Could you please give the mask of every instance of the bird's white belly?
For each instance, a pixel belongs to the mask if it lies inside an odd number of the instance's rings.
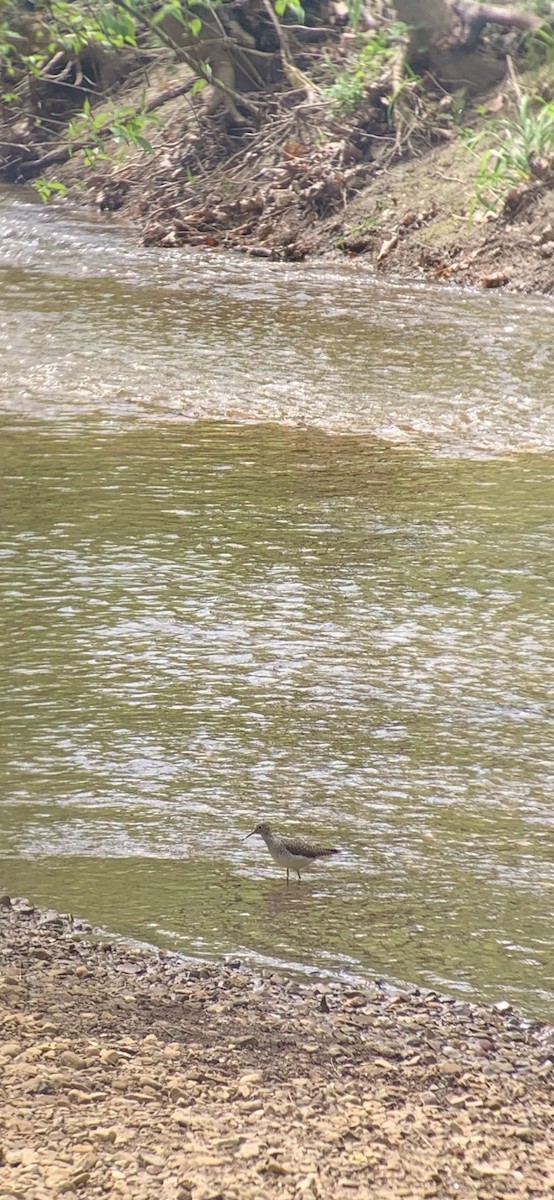
[[[306,870],[314,865],[314,860],[310,858],[306,858],[302,856],[289,853],[286,849],[277,849],[268,847],[271,856],[275,862],[283,868],[288,870],[301,871]]]

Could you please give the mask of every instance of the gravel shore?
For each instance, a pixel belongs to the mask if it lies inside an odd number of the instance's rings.
[[[257,973],[237,962],[217,966],[95,938],[88,924],[5,897],[0,900],[0,1200],[49,1200],[53,1197],[127,1197],[138,1200],[262,1200],[274,1197],[377,1197],[381,1200],[432,1198],[552,1198],[554,1191],[554,1028],[516,1015],[506,1003],[490,1008],[424,992],[398,993],[384,987],[357,989],[333,982],[304,982],[269,972]]]

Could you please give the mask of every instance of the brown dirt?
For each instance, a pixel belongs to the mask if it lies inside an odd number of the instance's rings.
[[[85,924],[4,897],[0,911],[0,1001],[1,1038],[0,1195],[3,1200],[50,1200],[54,1196],[117,1196],[143,1200],[242,1200],[298,1197],[453,1198],[520,1200],[527,1195],[543,1200],[554,1192],[554,1123],[552,1119],[554,1029],[515,1015],[507,1004],[490,1008],[451,1000],[431,992],[395,993],[383,987],[357,989],[331,982],[309,983],[246,969],[238,963],[216,966],[93,938]]]
[[[144,129],[154,148],[152,156],[108,141],[95,169],[86,168],[78,152],[69,162],[46,169],[43,175],[69,185],[68,199],[120,214],[137,225],[145,242],[172,249],[187,245],[237,251],[256,257],[289,261],[356,258],[384,277],[427,280],[554,295],[554,164],[540,160],[537,177],[507,192],[496,216],[478,209],[470,222],[475,174],[486,140],[472,154],[461,137],[462,124],[486,131],[487,123],[514,114],[514,81],[504,80],[497,88],[458,111],[459,97],[447,95],[426,77],[407,85],[390,114],[393,84],[390,72],[368,86],[354,116],[333,119],[321,97],[279,92],[256,100],[259,115],[242,126],[231,126],[225,114],[206,116],[204,97],[177,96],[156,110],[156,125]],[[189,69],[168,60],[150,68],[146,90],[142,71],[126,80],[116,101],[132,109],[188,85]],[[521,88],[548,96],[552,85],[544,69],[522,76]]]
[[[388,173],[385,201],[375,185],[367,189],[350,207],[344,239],[344,250],[363,254],[379,272],[392,275],[515,291],[552,294],[554,290],[554,189],[529,185],[510,191],[504,211],[496,218],[478,212],[471,224],[467,219],[472,196],[475,164],[468,151],[458,140],[449,144],[431,150],[424,161],[417,159],[399,164]],[[417,203],[407,201],[409,197],[417,198]]]
[[[363,103],[349,121],[333,120],[316,105],[291,94],[266,98],[261,106],[258,127],[230,128],[225,117],[202,117],[202,100],[196,101],[196,115],[192,116],[190,98],[181,96],[157,110],[160,126],[147,132],[155,151],[151,157],[128,150],[118,164],[111,158],[94,171],[86,171],[79,157],[46,173],[72,185],[69,196],[121,214],[140,227],[144,241],[171,249],[186,245],[233,250],[274,260],[298,261],[308,258],[356,258],[381,275],[401,279],[424,279],[515,291],[554,293],[554,171],[511,190],[496,216],[477,210],[473,222],[468,219],[474,193],[474,176],[483,147],[472,153],[462,140],[454,99],[424,80],[407,87],[393,125],[386,113],[393,83],[386,77],[367,87]],[[485,115],[477,118],[474,106],[463,116],[477,129],[489,120],[509,116],[515,100],[506,81],[481,101]],[[184,83],[188,68],[165,65],[151,75],[148,97]],[[142,96],[142,90],[127,88],[124,100],[132,106]],[[530,90],[546,91],[540,75],[525,80]]]

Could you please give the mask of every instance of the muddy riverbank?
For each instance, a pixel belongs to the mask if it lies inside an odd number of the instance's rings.
[[[42,198],[87,206],[133,223],[144,243],[174,250],[186,246],[230,250],[271,261],[358,260],[382,277],[443,281],[492,289],[551,294],[554,289],[554,167],[551,66],[552,22],[545,7],[545,24],[536,29],[535,12],[523,13],[515,30],[487,27],[472,67],[465,56],[444,82],[423,60],[415,72],[405,63],[402,35],[378,5],[364,34],[346,25],[346,6],[319,5],[295,44],[296,74],[279,71],[269,87],[235,96],[241,111],[194,74],[193,63],[164,40],[145,45],[143,36],[123,55],[114,51],[77,99],[55,75],[38,84],[23,59],[16,90],[0,99],[0,179],[8,183],[32,183]],[[71,58],[65,70],[84,74]],[[275,39],[274,16],[264,34]]]
[[[378,985],[362,990],[328,981],[303,982],[270,972],[256,974],[235,960],[219,966],[95,937],[87,924],[4,897],[0,915],[2,1115],[1,1125],[2,1195],[39,1200],[55,1195],[161,1197],[171,1200],[208,1200],[274,1196],[497,1197],[547,1196],[554,1186],[552,1103],[554,1028],[517,1016],[506,1003],[490,1008],[423,992],[398,993]]]
[[[282,121],[272,116],[255,136],[199,123],[184,111],[183,97],[165,103],[157,127],[148,132],[153,150],[150,155],[108,144],[106,160],[90,170],[79,156],[44,170],[45,187],[60,184],[67,190],[63,203],[82,204],[134,225],[145,245],[158,245],[170,252],[186,246],[202,248],[209,256],[222,249],[281,263],[315,260],[359,262],[381,278],[452,283],[472,287],[551,295],[554,289],[554,187],[550,166],[544,178],[505,188],[505,196],[494,211],[475,205],[476,177],[492,113],[509,119],[514,99],[506,81],[485,96],[479,117],[472,109],[465,132],[452,121],[453,97],[426,94],[415,141],[394,152],[394,135],[382,120],[387,93],[370,95],[359,122],[369,121],[375,137],[370,161],[360,160],[351,126],[332,121],[322,142],[319,111],[307,118],[303,111],[291,110]],[[164,76],[153,72],[146,94],[153,103],[164,91]],[[122,90],[128,104],[138,104],[140,92],[127,84]],[[172,64],[171,83],[177,88],[187,72]],[[534,76],[526,82],[531,91],[541,85]],[[468,148],[469,134],[476,139],[476,149]]]

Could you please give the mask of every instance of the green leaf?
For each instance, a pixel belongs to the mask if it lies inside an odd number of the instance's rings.
[[[184,18],[180,4],[168,3],[161,7],[151,18],[151,24],[155,26],[159,25],[169,14],[184,24],[185,24]]]
[[[67,192],[67,187],[59,181],[55,180],[48,180],[43,177],[38,177],[32,185],[39,195],[43,203],[47,203],[50,198],[54,195],[64,196]]]

